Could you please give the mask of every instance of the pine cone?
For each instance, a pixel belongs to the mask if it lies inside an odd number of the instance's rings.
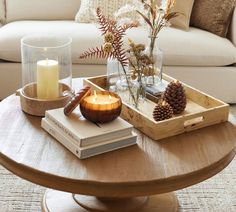
[[[174,114],[178,114],[182,113],[185,109],[187,104],[185,91],[183,85],[178,81],[173,81],[169,83],[164,93],[164,100],[170,104],[170,105],[173,109]]]
[[[173,110],[171,106],[165,101],[160,101],[155,107],[153,113],[153,117],[155,121],[160,121],[171,118],[173,115]]]

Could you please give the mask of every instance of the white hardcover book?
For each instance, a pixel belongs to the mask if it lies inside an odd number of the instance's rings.
[[[64,130],[63,130],[54,123],[56,122],[50,121],[52,120],[47,118],[47,117],[43,118],[49,123],[47,124],[51,124],[49,125],[53,127],[51,128],[58,130],[62,133],[63,133],[64,137],[74,144],[75,145],[81,148],[92,147],[90,146],[96,145],[100,145],[102,143],[112,143],[113,141],[119,139],[117,140],[124,138],[124,137],[128,137],[133,135],[132,130],[131,132],[127,134],[127,132],[123,135],[122,133],[120,134],[119,135],[116,139],[111,139],[100,141],[99,140],[92,144],[84,146],[79,146],[78,141],[74,139],[70,136],[69,137],[68,133],[65,133]]]
[[[108,123],[103,124],[99,124],[93,123],[85,119],[81,114],[78,108],[68,117],[64,115],[63,108],[58,108],[60,109],[49,110],[45,112],[45,117],[52,122],[66,134],[75,142],[77,142],[79,147],[83,147],[91,145],[102,142],[116,139],[122,137],[129,136],[132,132],[133,126],[124,120],[119,117],[113,121]]]
[[[64,146],[80,159],[88,158],[89,157],[104,153],[122,148],[130,146],[136,144],[137,135],[133,133],[128,136],[113,140],[111,143],[111,141],[107,141],[99,144],[90,145],[89,147],[80,147],[70,140],[64,133],[61,129],[57,127],[51,122],[46,119],[48,118],[43,118],[41,124],[42,128],[50,134]]]

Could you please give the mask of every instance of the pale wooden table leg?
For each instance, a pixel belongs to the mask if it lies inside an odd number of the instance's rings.
[[[131,211],[140,212],[150,212],[157,211],[174,212],[178,211],[178,203],[177,199],[173,193],[169,193],[165,194],[151,196],[148,198],[144,197],[132,198],[117,199],[105,198],[98,198],[90,196],[80,195],[76,195],[74,196],[70,193],[63,192],[49,189],[51,190],[47,190],[44,196],[42,204],[42,212],[82,212],[95,211],[93,210],[104,212],[116,212],[120,211],[125,212]]]

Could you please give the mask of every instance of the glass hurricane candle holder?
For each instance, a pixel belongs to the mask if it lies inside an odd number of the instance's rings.
[[[21,103],[23,111],[32,115],[44,116],[45,110],[63,107],[68,102],[70,98],[69,94],[71,91],[72,72],[71,67],[71,45],[72,39],[68,37],[54,36],[28,35],[30,36],[23,37],[21,41],[22,69],[22,76]],[[28,101],[30,101],[30,106],[29,108]]]

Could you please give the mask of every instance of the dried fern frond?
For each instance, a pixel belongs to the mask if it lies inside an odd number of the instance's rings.
[[[126,51],[124,49],[120,49],[122,50],[119,50],[119,54],[116,54],[116,57],[117,59],[124,67],[128,65],[129,61],[128,63],[128,59],[126,55]]]
[[[122,26],[120,26],[118,27],[118,31],[119,31],[121,36],[124,36],[124,33],[129,29],[137,27],[139,25],[136,23],[128,23],[130,24],[126,24]]]
[[[98,20],[98,22],[100,26],[100,28],[98,28],[102,31],[102,35],[106,34],[107,32],[112,31],[117,27],[117,25],[116,21],[107,19],[106,18],[102,13],[100,8],[97,8],[96,12]]]
[[[101,58],[105,58],[105,59],[109,57],[110,55],[111,54],[107,54],[103,49],[103,46],[99,47],[101,48],[95,47],[97,48],[92,48],[86,51],[81,55],[80,56],[79,58],[82,59],[92,58],[94,57]]]
[[[124,26],[117,26],[117,22],[116,21],[107,19],[102,13],[100,9],[101,8],[97,8],[97,12],[96,10],[98,21],[100,26],[99,30],[100,29],[104,38],[109,34],[112,35],[112,39],[109,40],[109,42],[104,44],[104,46],[89,49],[80,56],[80,59],[92,58],[92,57],[108,59],[106,58],[115,58],[120,62],[123,67],[128,65],[128,60],[126,56],[126,50],[124,49],[123,38],[127,30],[129,29],[137,26],[138,25],[133,23],[122,25]],[[109,45],[109,49],[108,51],[106,47],[105,49],[105,44],[108,48]]]

